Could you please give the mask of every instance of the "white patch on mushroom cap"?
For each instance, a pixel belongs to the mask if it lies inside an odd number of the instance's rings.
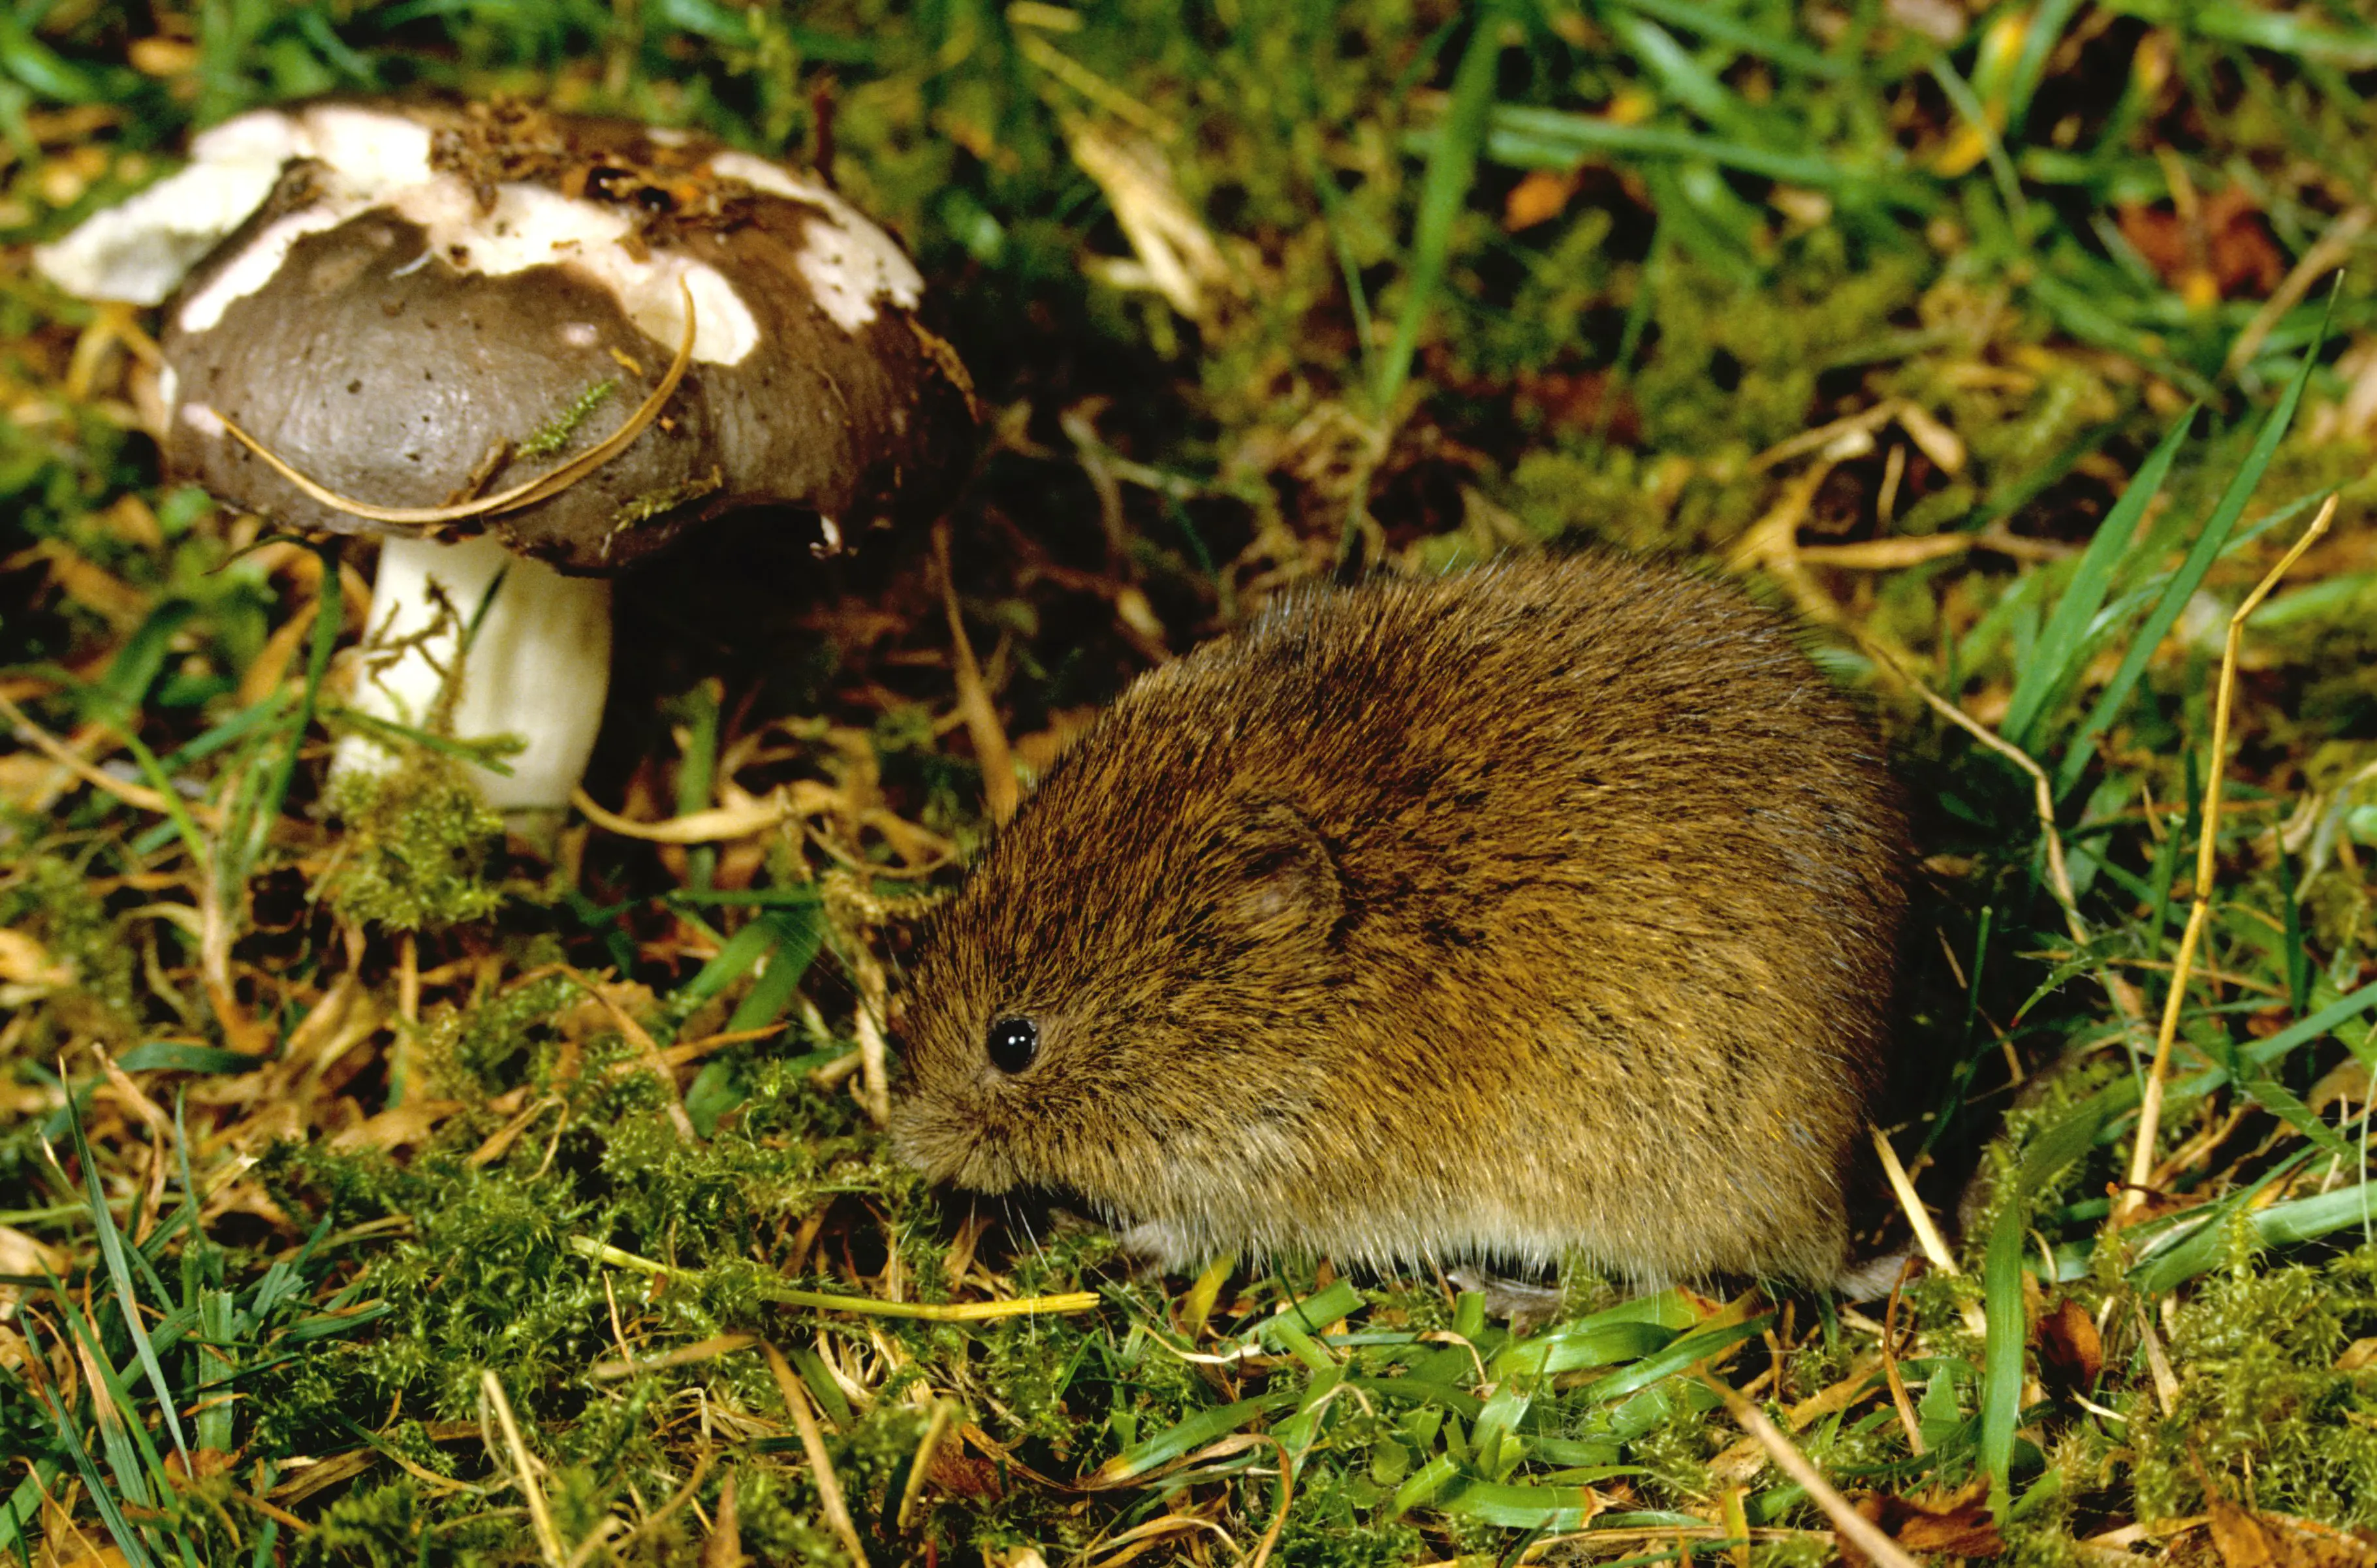
[[[154,305],[169,295],[191,268],[262,202],[278,178],[280,161],[269,164],[193,165],[89,218],[60,239],[33,248],[36,269],[57,286],[78,297]]]
[[[278,110],[259,110],[235,116],[193,138],[191,164],[129,199],[90,217],[60,240],[35,249],[36,267],[59,286],[81,297],[155,305],[168,296],[196,263],[261,206],[291,159],[316,158],[385,183],[427,174],[429,130],[401,116],[343,105],[320,105],[295,115]]]
[[[717,365],[737,365],[759,341],[758,324],[727,280],[711,266],[663,251],[639,259],[626,248],[629,220],[615,207],[564,197],[543,186],[511,182],[496,186],[493,209],[482,209],[470,186],[459,176],[432,170],[428,128],[399,116],[327,104],[305,112],[283,144],[292,156],[316,158],[324,167],[317,200],[270,224],[181,306],[180,326],[193,334],[212,329],[232,304],[265,287],[277,276],[298,241],[381,207],[424,230],[430,252],[460,270],[501,277],[543,264],[568,264],[609,291],[633,323],[659,344],[674,349],[683,332],[682,279],[697,303],[696,360]],[[269,127],[243,127],[246,145],[269,150]]]
[[[854,333],[876,318],[875,300],[888,296],[903,309],[914,309],[921,295],[924,280],[890,236],[832,191],[774,163],[745,152],[727,150],[709,160],[712,173],[821,210],[825,221],[811,221],[797,263],[818,305],[843,330]]]
[[[221,438],[225,433],[225,427],[220,415],[209,406],[194,401],[182,404],[179,413],[180,420],[203,436],[212,438]]]
[[[672,349],[683,332],[680,278],[695,297],[698,326],[693,357],[707,364],[736,365],[758,343],[758,325],[732,284],[715,268],[664,252],[639,259],[622,245],[630,225],[618,209],[526,183],[497,186],[493,211],[482,211],[466,181],[432,169],[432,128],[402,114],[344,104],[317,104],[297,111],[260,110],[236,116],[194,138],[190,166],[35,252],[37,267],[77,295],[154,304],[167,297],[197,261],[256,211],[291,161],[309,158],[322,166],[316,200],[270,224],[181,306],[180,326],[192,334],[212,329],[232,304],[268,286],[299,241],[383,206],[426,230],[431,250],[460,269],[497,277],[545,263],[570,263],[609,290],[639,329]],[[712,172],[815,209],[797,264],[819,307],[847,332],[873,321],[881,297],[913,309],[924,281],[890,235],[828,188],[754,155],[728,150],[711,158]]]

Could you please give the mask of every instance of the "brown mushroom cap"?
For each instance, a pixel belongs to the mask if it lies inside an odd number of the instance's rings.
[[[224,421],[339,497],[388,508],[429,508],[508,488],[567,461],[617,430],[663,378],[684,338],[684,300],[695,302],[694,350],[680,386],[625,450],[542,501],[447,529],[487,532],[569,572],[611,572],[661,549],[709,517],[769,502],[819,511],[833,533],[943,502],[973,440],[971,389],[953,352],[913,315],[920,281],[890,238],[834,196],[789,171],[700,139],[610,121],[516,109],[327,105],[287,111],[297,157],[263,206],[199,263],[168,306],[165,335],[168,471],[292,526],[352,533],[384,527],[312,497],[233,437]]]

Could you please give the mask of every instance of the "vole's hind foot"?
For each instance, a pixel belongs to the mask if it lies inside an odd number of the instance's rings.
[[[1843,1299],[1853,1302],[1881,1299],[1888,1297],[1910,1262],[1919,1256],[1911,1249],[1903,1249],[1870,1259],[1845,1263],[1833,1281],[1833,1289]]]
[[[1549,1281],[1505,1276],[1477,1266],[1465,1264],[1446,1271],[1447,1281],[1464,1292],[1475,1291],[1484,1295],[1487,1317],[1508,1319],[1514,1333],[1522,1333],[1559,1317],[1564,1303],[1564,1291],[1557,1277]]]

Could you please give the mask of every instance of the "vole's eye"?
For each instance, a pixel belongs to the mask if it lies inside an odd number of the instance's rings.
[[[1008,1016],[994,1021],[987,1031],[985,1042],[986,1053],[991,1063],[1002,1072],[1012,1074],[1022,1072],[1035,1059],[1039,1047],[1038,1030],[1034,1022],[1028,1017]]]

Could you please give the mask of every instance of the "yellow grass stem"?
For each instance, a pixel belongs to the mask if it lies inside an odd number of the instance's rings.
[[[944,1323],[974,1323],[1042,1313],[1067,1313],[1093,1310],[1101,1303],[1096,1292],[1084,1291],[1009,1300],[940,1304],[905,1302],[786,1287],[761,1287],[761,1298],[782,1304],[868,1315]],[[573,1237],[568,1239],[568,1250],[589,1259],[657,1276],[678,1272],[658,1263],[586,1238]]]
[[[2263,579],[2228,619],[2216,699],[2215,718],[2192,905],[2173,969],[2157,1033],[2156,1049],[2144,1086],[2126,1185],[2115,1218],[2132,1215],[2145,1201],[2170,1055],[2193,961],[2210,914],[2236,673],[2245,622],[2312,544],[2326,532],[2335,511],[2338,498],[2332,494],[2303,534]]]

